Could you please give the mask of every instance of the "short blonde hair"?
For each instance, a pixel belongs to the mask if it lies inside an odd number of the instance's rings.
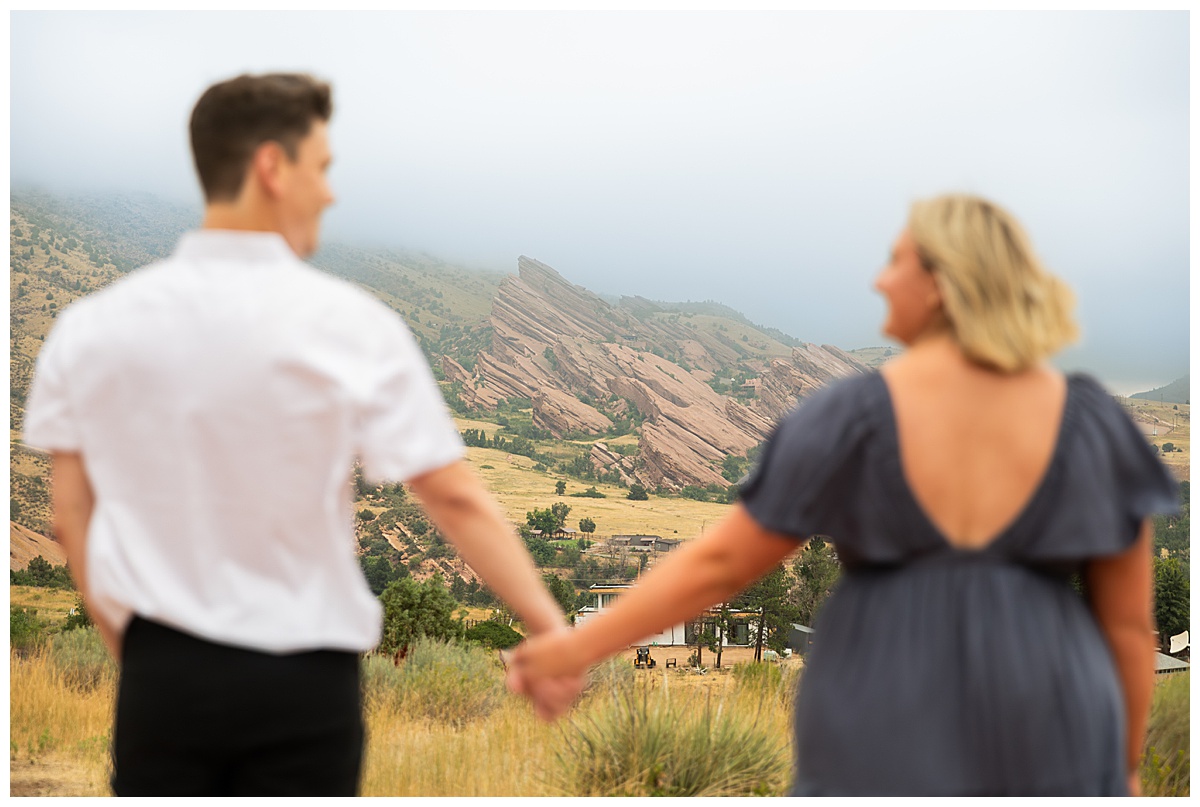
[[[1009,373],[1029,368],[1079,337],[1072,313],[1075,297],[1065,284],[1043,268],[1020,224],[1009,213],[983,198],[953,193],[913,203],[907,227],[923,264],[934,276],[943,299],[944,311],[957,342],[968,358],[979,364]]]

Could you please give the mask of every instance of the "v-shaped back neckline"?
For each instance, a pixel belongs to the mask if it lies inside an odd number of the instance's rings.
[[[890,447],[894,461],[896,485],[925,528],[939,543],[943,549],[966,555],[982,555],[988,553],[1008,538],[1036,508],[1062,461],[1066,434],[1069,426],[1076,396],[1075,385],[1076,376],[1072,373],[1066,376],[1066,394],[1059,417],[1058,427],[1050,458],[1035,486],[1012,518],[985,541],[975,546],[960,545],[950,540],[921,504],[908,480],[900,447],[898,422],[891,390],[882,373],[876,372],[886,406]]]

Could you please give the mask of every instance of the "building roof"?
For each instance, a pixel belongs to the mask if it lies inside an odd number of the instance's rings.
[[[1166,673],[1177,672],[1189,669],[1190,665],[1186,662],[1174,658],[1165,654],[1158,652],[1155,657],[1155,673]]]

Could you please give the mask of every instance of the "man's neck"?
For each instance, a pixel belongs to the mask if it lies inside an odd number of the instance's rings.
[[[202,229],[216,229],[246,231],[279,232],[279,228],[274,216],[262,208],[232,202],[230,203],[210,203],[206,205],[204,218],[201,225]]]

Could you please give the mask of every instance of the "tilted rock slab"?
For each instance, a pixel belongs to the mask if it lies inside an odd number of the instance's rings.
[[[653,316],[660,308],[642,298],[625,298],[619,308],[586,289],[569,283],[549,266],[523,256],[518,259],[518,274],[502,281],[491,312],[492,346],[479,354],[473,374],[451,359],[442,361],[446,378],[462,383],[463,397],[469,404],[492,409],[501,399],[519,397],[533,400],[534,425],[560,437],[569,433],[603,435],[631,404],[640,415],[639,460],[612,457],[612,451],[591,449],[593,464],[650,486],[678,489],[685,485],[729,484],[718,471],[726,454],[743,455],[766,438],[775,422],[801,398],[833,378],[864,371],[865,367],[835,347],[808,345],[794,348],[790,358],[756,362],[745,358],[732,338]],[[738,362],[761,373],[758,398],[749,406],[714,391],[705,381]],[[687,371],[658,352],[676,355],[693,369]]]

